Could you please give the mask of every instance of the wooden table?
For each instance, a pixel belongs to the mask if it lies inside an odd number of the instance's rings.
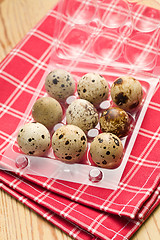
[[[0,240],[67,240],[71,240],[71,238],[63,232],[56,227],[52,225],[38,215],[6,193],[0,189]],[[0,60],[2,60],[7,54],[24,36],[55,4],[58,0],[0,0]],[[146,222],[142,226],[139,230],[130,240],[160,240],[160,205],[152,214]],[[144,0],[149,4],[156,7],[156,2],[160,1],[160,0],[155,1],[153,0]]]

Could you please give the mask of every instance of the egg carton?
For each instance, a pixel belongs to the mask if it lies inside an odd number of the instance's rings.
[[[56,31],[59,37],[56,39],[54,53],[51,59],[51,63],[55,63],[60,66],[68,66],[67,68],[72,71],[78,68],[86,69],[86,63],[89,68],[96,68],[100,67],[100,71],[107,66],[113,66],[117,68],[125,68],[134,73],[139,70],[143,70],[153,72],[157,62],[158,53],[160,41],[159,37],[160,17],[160,10],[145,6],[138,3],[133,3],[123,0],[86,0],[82,1],[78,0],[74,1],[70,0],[63,0],[59,8],[59,20],[57,20],[57,27]]]
[[[157,84],[159,80],[158,76],[160,72],[160,54],[159,50],[160,40],[160,11],[143,5],[141,1],[134,3],[130,1],[120,0],[73,0],[62,0],[58,6],[56,28],[54,29],[53,40],[54,45],[47,70],[37,86],[38,91],[33,96],[25,112],[26,119],[22,120],[17,127],[12,139],[14,139],[9,145],[2,158],[0,168],[16,172],[23,175],[26,174],[36,175],[89,185],[103,188],[116,189],[118,185],[133,147],[141,125]],[[87,131],[88,143],[88,148],[85,155],[80,163],[69,164],[58,160],[51,149],[47,152],[46,156],[42,157],[28,156],[21,153],[16,142],[17,132],[21,126],[29,120],[32,121],[31,114],[32,107],[37,98],[42,97],[44,90],[44,83],[47,75],[52,69],[61,68],[68,71],[73,75],[76,85],[81,77],[88,72],[95,72],[100,74],[105,77],[110,87],[116,78],[126,75],[130,75],[139,80],[143,88],[144,95],[141,107],[136,111],[128,113],[131,120],[131,130],[129,134],[121,139],[124,149],[124,155],[121,165],[115,169],[106,169],[95,166],[90,155],[90,144],[94,137],[100,133],[100,128],[99,124],[93,129]],[[66,124],[65,111],[71,102],[79,97],[76,91],[75,94],[67,98],[65,103],[60,103],[64,110],[64,116],[62,122],[54,126],[53,132],[61,126]],[[99,117],[104,110],[113,104],[110,94],[108,99],[102,102],[98,107],[99,113]]]

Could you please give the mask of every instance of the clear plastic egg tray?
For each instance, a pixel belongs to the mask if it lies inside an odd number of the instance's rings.
[[[58,5],[58,16],[53,35],[53,48],[48,68],[38,85],[39,93],[34,95],[29,103],[25,113],[28,117],[20,122],[14,135],[15,141],[11,142],[0,163],[0,168],[24,174],[30,174],[90,185],[105,188],[116,189],[117,187],[133,147],[150,101],[159,80],[158,76],[160,72],[160,53],[159,49],[160,41],[160,10],[145,6],[141,2],[135,3],[123,0],[62,0]],[[89,72],[96,72],[105,77],[111,87],[114,80],[119,77],[126,75],[130,75],[139,80],[143,88],[144,95],[141,107],[136,111],[129,113],[131,120],[131,131],[127,136],[121,139],[124,147],[124,155],[121,165],[115,169],[106,169],[95,166],[90,156],[89,150],[91,141],[100,133],[100,128],[99,124],[93,129],[89,130],[87,134],[88,140],[88,148],[85,155],[80,163],[70,164],[57,160],[51,148],[47,153],[45,157],[41,157],[27,156],[21,153],[16,142],[16,135],[20,126],[24,125],[31,115],[31,110],[36,99],[40,97],[44,91],[44,81],[48,73],[57,68],[65,69],[70,72],[74,77],[76,84],[83,75]],[[77,91],[75,94],[67,98],[65,103],[61,104],[64,110],[64,116],[62,122],[54,126],[52,133],[62,125],[66,124],[65,111],[71,102],[78,97]],[[98,108],[99,114],[113,104],[110,95],[109,98],[101,103]]]

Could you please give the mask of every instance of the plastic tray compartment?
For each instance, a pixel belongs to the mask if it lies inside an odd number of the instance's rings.
[[[53,39],[55,43],[47,70],[37,86],[38,90],[28,102],[28,106],[25,112],[26,119],[22,120],[17,127],[13,136],[14,141],[9,143],[0,163],[0,168],[25,174],[31,174],[36,175],[84,184],[105,188],[116,189],[121,177],[133,147],[141,125],[158,81],[158,76],[160,69],[159,65],[160,61],[159,42],[160,11],[140,4],[137,4],[122,0],[101,0],[103,1],[96,0],[61,0],[58,6],[59,16],[57,20],[55,31],[57,37]],[[115,169],[108,169],[100,168],[94,165],[89,153],[91,140],[101,131],[99,125],[92,129],[87,133],[88,141],[88,148],[86,153],[81,162],[77,164],[66,164],[58,160],[51,149],[50,149],[45,157],[40,157],[26,156],[20,152],[16,142],[16,138],[19,127],[31,119],[31,109],[36,99],[44,95],[44,83],[46,75],[55,68],[61,68],[70,72],[74,77],[76,84],[83,75],[89,72],[96,72],[104,76],[111,86],[115,79],[124,75],[131,75],[141,82],[144,91],[144,95],[141,107],[136,112],[129,113],[132,127],[129,135],[121,139],[124,147],[124,155],[121,165]],[[99,117],[103,110],[113,105],[110,95],[107,100],[101,103],[99,107]],[[74,99],[78,98],[77,92],[72,96],[70,96],[62,106],[65,111],[68,106]],[[54,127],[53,132],[59,127],[66,123],[65,114],[62,122]]]
[[[158,56],[159,42],[160,11],[143,5],[139,3],[133,3],[123,0],[119,0],[115,1],[111,0],[101,0],[103,1],[89,0],[81,1],[77,0],[73,1],[63,0],[59,8],[62,17],[57,22],[57,27],[56,31],[58,32],[57,44],[54,50],[57,54],[50,60],[54,62],[58,59],[65,59],[68,64],[78,58],[78,62],[90,61],[90,63],[98,62],[101,64],[115,66],[124,67],[129,69],[133,69],[152,71],[156,65]]]

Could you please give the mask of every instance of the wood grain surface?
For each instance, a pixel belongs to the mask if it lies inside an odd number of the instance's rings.
[[[0,189],[0,240],[68,240],[72,239],[62,231],[48,222],[33,211],[26,207],[22,204],[6,193]],[[25,35],[52,7],[56,4],[57,0],[0,0],[0,60],[2,60],[9,52]],[[131,239],[132,240],[160,240],[160,206],[159,206]],[[155,1],[153,0],[143,0],[148,4],[156,7],[158,1],[160,4],[160,0]]]

